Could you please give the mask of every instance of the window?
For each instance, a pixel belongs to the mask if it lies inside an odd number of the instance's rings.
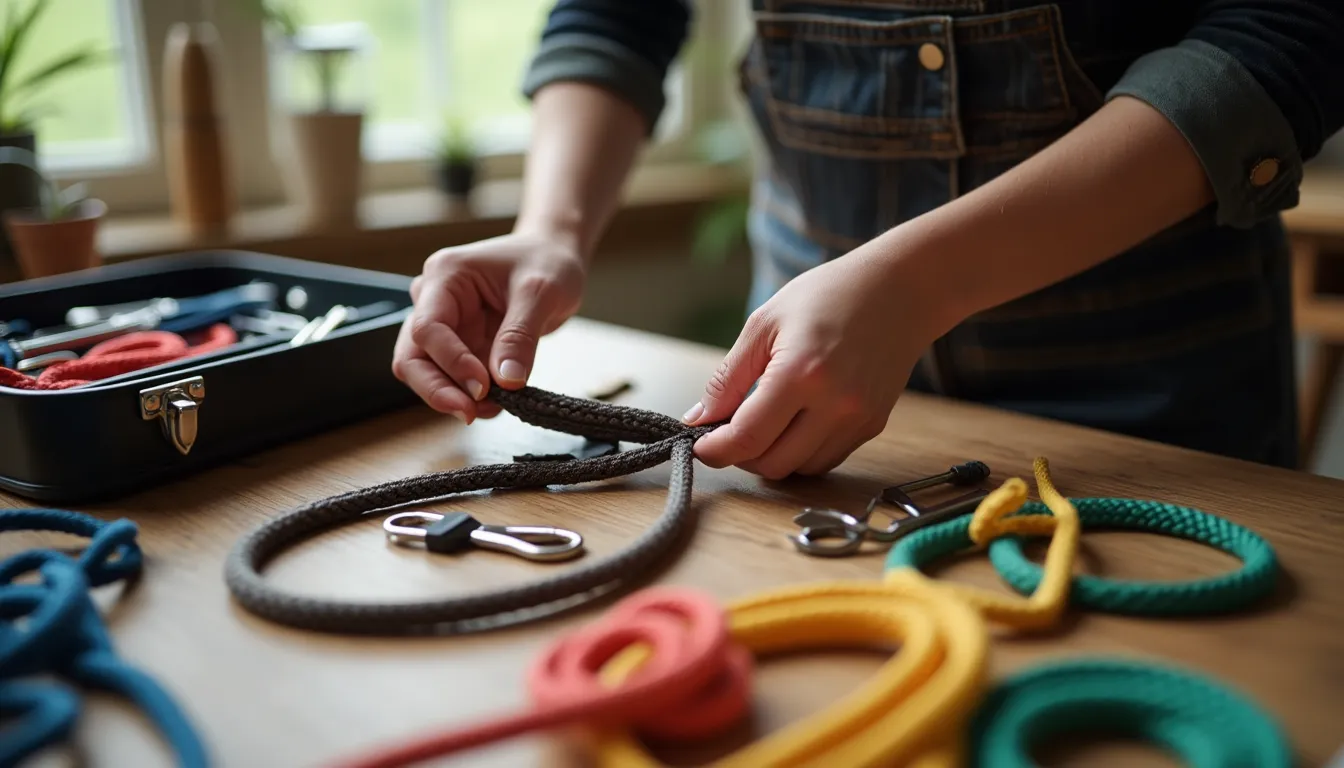
[[[375,42],[366,61],[353,63],[370,69],[368,79],[377,86],[370,89],[365,154],[370,161],[421,159],[431,152],[437,132],[451,114],[463,120],[486,153],[495,154],[521,151],[527,136],[527,104],[518,92],[523,72],[538,39],[553,0],[380,0],[293,0],[302,24],[320,25],[355,22],[364,23]]]
[[[141,52],[128,2],[113,0],[36,0],[47,4],[18,55],[11,85],[60,61],[65,55],[90,47],[109,53],[102,61],[57,75],[23,101],[22,109],[33,111],[38,150],[45,166],[51,169],[78,168],[83,170],[112,169],[143,163],[150,151],[145,107],[135,64]]]
[[[284,203],[290,196],[276,157],[277,98],[311,99],[317,91],[315,71],[278,60],[250,0],[38,0],[50,4],[23,63],[36,68],[49,58],[85,41],[116,49],[117,57],[95,68],[67,75],[39,93],[37,101],[52,108],[39,124],[38,147],[48,168],[65,181],[88,181],[91,193],[107,201],[115,214],[161,214],[168,206],[167,174],[160,148],[165,43],[174,26],[209,19],[218,35],[217,98],[235,171],[234,182],[240,205],[252,207]],[[354,61],[347,96],[357,96],[366,110],[364,191],[423,186],[431,182],[430,159],[449,114],[464,120],[485,157],[481,180],[519,175],[530,128],[528,105],[519,89],[554,0],[289,0],[303,25],[361,24],[372,43],[365,58]],[[708,69],[685,55],[674,67],[667,85],[668,103],[651,148],[640,162],[657,163],[686,159],[688,131],[720,109],[733,79],[718,67]],[[721,36],[726,14],[717,3],[699,4],[693,36]],[[0,0],[2,9],[24,0]]]

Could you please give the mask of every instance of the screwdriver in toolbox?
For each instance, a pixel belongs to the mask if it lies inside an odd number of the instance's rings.
[[[103,321],[89,325],[31,337],[26,339],[0,341],[0,361],[6,368],[14,368],[19,361],[53,353],[81,349],[137,331],[155,330],[159,325],[162,316],[152,309],[145,309],[114,315]]]

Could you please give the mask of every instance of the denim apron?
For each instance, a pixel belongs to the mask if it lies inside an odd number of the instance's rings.
[[[1144,50],[1107,42],[1115,3],[1074,1],[1055,4],[990,0],[816,1],[753,0],[755,34],[740,67],[741,84],[768,155],[754,184],[749,226],[755,268],[749,306],[753,311],[792,278],[984,183],[1056,140],[1103,104],[1103,93]],[[1263,463],[1296,466],[1297,435],[1288,248],[1277,216],[1246,230],[1215,226],[1206,211],[1091,270],[968,319],[936,342],[912,373],[910,389]]]

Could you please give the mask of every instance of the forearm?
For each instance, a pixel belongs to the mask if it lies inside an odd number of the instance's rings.
[[[1042,288],[1101,263],[1198,211],[1213,201],[1213,192],[1198,158],[1180,132],[1157,111],[1137,99],[1116,98],[1054,144],[994,180],[933,211],[892,230],[872,243],[876,253],[886,253],[893,276],[907,283],[926,286],[932,335],[940,335],[967,317]]]
[[[533,102],[533,132],[525,169],[521,207],[515,230],[565,239],[587,260],[617,207],[623,185],[646,134],[643,116],[632,105],[602,88],[580,83],[556,82],[538,91]]]

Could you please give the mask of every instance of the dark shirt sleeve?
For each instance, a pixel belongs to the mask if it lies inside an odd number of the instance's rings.
[[[1141,56],[1107,95],[1107,99],[1122,95],[1140,98],[1162,113],[1181,131],[1200,159],[1215,191],[1218,223],[1244,228],[1297,204],[1303,163],[1317,155],[1326,139],[1344,124],[1344,0],[1209,0],[1201,3],[1197,19],[1180,44]]]
[[[691,17],[690,0],[557,0],[543,30],[539,47],[524,76],[523,93],[529,99],[542,87],[555,81],[579,81],[605,87],[631,103],[643,114],[650,133],[666,105],[664,82],[669,68],[685,42]]]

